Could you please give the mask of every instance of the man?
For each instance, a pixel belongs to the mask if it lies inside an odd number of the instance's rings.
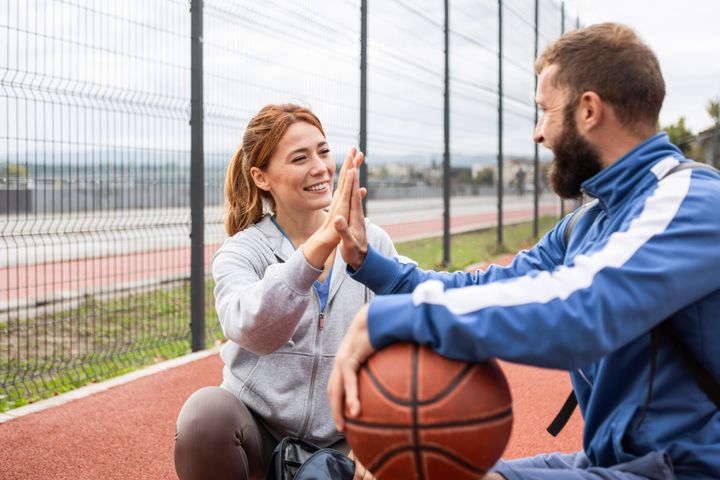
[[[570,32],[548,46],[535,64],[540,79],[535,99],[543,112],[533,138],[554,152],[550,178],[553,188],[562,198],[576,198],[581,192],[599,200],[578,219],[571,236],[564,237],[571,215],[564,219],[531,249],[519,253],[509,267],[491,266],[486,272],[444,273],[424,271],[395,259],[387,259],[366,247],[355,200],[349,220],[335,223],[343,238],[342,250],[357,279],[381,295],[358,313],[339,350],[328,389],[337,427],[344,429],[343,411],[352,416],[359,412],[356,371],[371,353],[394,342],[412,341],[427,345],[446,357],[475,362],[495,357],[518,363],[570,370],[574,390],[584,417],[583,451],[572,455],[555,454],[512,461],[499,461],[487,479],[671,479],[720,478],[720,412],[701,387],[675,344],[681,339],[716,381],[720,373],[720,273],[720,174],[702,169],[685,169],[668,174],[678,164],[688,162],[664,134],[655,131],[666,88],[654,53],[628,28],[617,24],[601,24]],[[674,338],[653,333],[660,324],[673,324]]]

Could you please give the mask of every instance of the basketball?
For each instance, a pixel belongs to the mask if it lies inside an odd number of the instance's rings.
[[[399,343],[373,354],[358,372],[358,392],[361,408],[360,414],[354,418],[346,418],[346,437],[359,461],[380,480],[396,479],[457,480],[481,478],[502,454],[508,442],[512,425],[511,394],[506,380],[496,361],[474,364],[448,359],[437,354],[428,348],[415,344]]]

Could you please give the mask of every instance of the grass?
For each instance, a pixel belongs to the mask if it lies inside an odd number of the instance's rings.
[[[0,412],[71,390],[92,382],[97,382],[132,371],[150,364],[190,353],[190,300],[189,283],[182,284],[110,299],[100,299],[89,296],[73,308],[56,311],[50,307],[36,317],[0,324]],[[442,237],[397,243],[398,252],[415,260],[424,269],[460,270],[471,264],[491,260],[499,255],[514,252],[533,245],[532,222],[505,226],[503,248],[496,245],[497,230],[493,228],[452,236],[452,262],[446,267],[442,267]],[[223,338],[214,308],[213,294],[214,282],[208,281],[206,285],[206,346],[210,347]],[[541,217],[540,228],[541,235],[556,223],[556,217]]]
[[[97,382],[132,371],[151,364],[190,353],[190,296],[188,281],[178,285],[103,300],[90,296],[85,297],[76,307],[57,311],[49,307],[39,315],[27,319],[13,320],[0,326],[0,412],[68,391],[89,383]],[[210,347],[222,338],[214,308],[212,292],[215,283],[209,280],[206,284],[206,346]]]
[[[399,253],[413,259],[422,269],[446,270],[450,271],[461,270],[472,264],[491,260],[503,254],[512,253],[531,246],[538,240],[532,236],[532,222],[525,222],[504,227],[504,247],[497,246],[497,228],[492,228],[455,235],[451,236],[451,261],[449,265],[443,267],[442,260],[442,237],[437,237],[397,243],[396,247]],[[540,218],[539,231],[541,236],[557,223],[557,217],[545,216]]]

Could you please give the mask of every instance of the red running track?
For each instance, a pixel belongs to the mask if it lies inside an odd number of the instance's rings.
[[[0,304],[12,304],[18,301],[29,301],[30,306],[49,300],[71,297],[78,292],[96,292],[106,287],[122,285],[132,286],[143,281],[157,281],[181,278],[190,275],[190,247],[186,246],[159,250],[102,257],[60,261],[0,268],[0,279],[5,285],[0,291]],[[411,238],[442,235],[442,217],[424,220],[381,225],[395,242]],[[451,223],[451,231],[465,231],[471,228],[482,228],[495,225],[498,217],[494,211],[453,217]],[[504,220],[507,224],[532,218],[532,209],[505,211]],[[221,244],[207,244],[205,248],[205,260],[207,269],[214,253]],[[540,215],[556,213],[556,207],[544,207],[540,209]]]
[[[87,397],[0,424],[0,480],[85,480],[108,479],[169,480],[176,479],[173,462],[174,422],[183,403],[190,394],[201,387],[220,384],[222,365],[220,357],[216,355],[136,380]],[[544,431],[564,401],[571,387],[567,373],[501,362],[513,395],[514,424],[510,442],[503,456],[508,459],[554,451],[572,452],[581,449],[582,421],[577,411],[557,439]],[[506,263],[512,257],[504,257],[500,262]]]
[[[201,386],[220,384],[222,363],[218,356],[213,356],[121,385],[97,394],[0,424],[0,477],[4,480],[142,480],[176,480],[173,463],[174,424],[178,412],[187,397]],[[514,424],[510,442],[503,457],[514,458],[552,451],[576,452],[581,446],[582,422],[577,412],[558,438],[551,437],[544,429],[562,404],[570,388],[568,373],[501,363],[510,384],[513,395]]]

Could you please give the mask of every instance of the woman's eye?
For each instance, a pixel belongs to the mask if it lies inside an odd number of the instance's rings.
[[[295,163],[300,162],[306,159],[306,156],[300,156],[292,159],[292,162]]]
[[[330,153],[330,149],[328,148],[324,149],[323,149],[318,153],[321,155],[326,155]]]

